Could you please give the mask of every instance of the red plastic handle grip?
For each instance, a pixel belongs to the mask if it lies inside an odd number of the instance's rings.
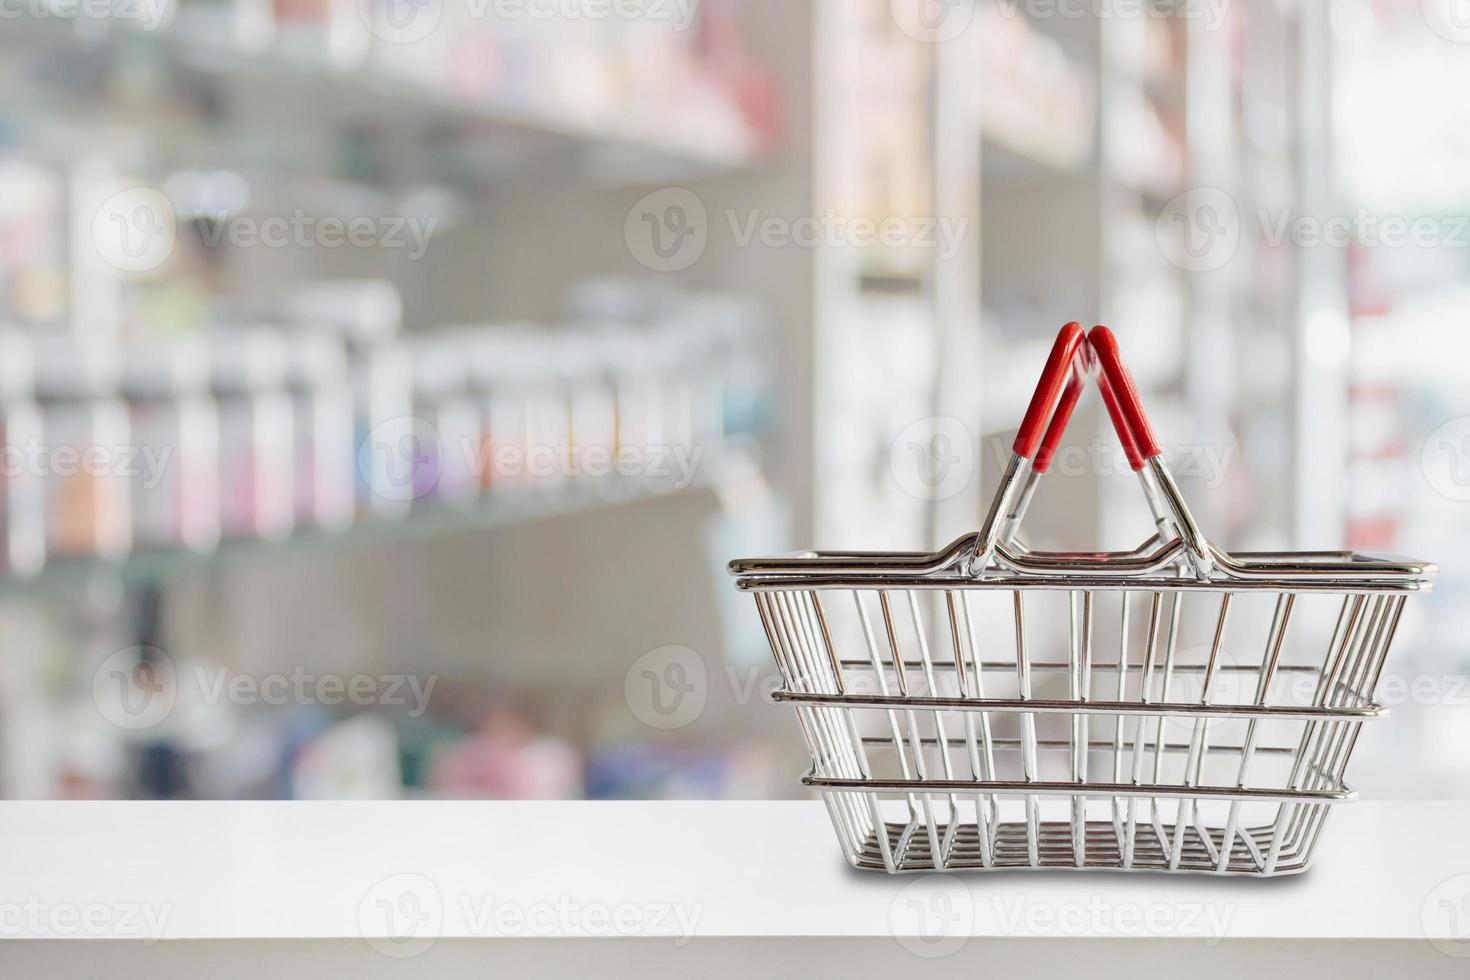
[[[1109,416],[1118,435],[1125,455],[1132,470],[1136,472],[1143,468],[1144,458],[1138,447],[1110,383],[1106,375],[1099,373],[1098,378],[1099,389]]]
[[[1072,375],[1073,362],[1085,341],[1085,335],[1080,323],[1070,322],[1063,326],[1057,336],[1040,379],[1034,392],[1013,444],[1013,452],[1028,459],[1035,459],[1045,436],[1050,438],[1055,428],[1055,437],[1046,439],[1053,451],[1068,417],[1060,417],[1060,427],[1053,420],[1053,416],[1062,416],[1060,409],[1065,400],[1064,392]],[[1077,399],[1074,395],[1064,414],[1069,417]]]
[[[1037,473],[1044,473],[1048,470],[1085,385],[1087,372],[1079,369],[1073,371],[1053,414],[1041,443],[1034,456],[1033,467]]]
[[[1152,430],[1142,406],[1137,388],[1121,357],[1116,339],[1108,327],[1097,325],[1089,332],[1088,340],[1100,366],[1100,387],[1109,414],[1133,470],[1138,471],[1143,467],[1145,460],[1162,455],[1162,450]]]

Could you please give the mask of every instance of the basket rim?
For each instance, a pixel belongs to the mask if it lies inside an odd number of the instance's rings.
[[[1183,563],[1185,545],[1177,538],[1148,550],[1157,537],[1128,552],[1054,552],[996,549],[1001,565],[974,575],[964,570],[964,561],[972,552],[979,534],[971,533],[934,552],[834,551],[811,550],[766,557],[732,560],[727,567],[739,590],[875,588],[959,589],[976,588],[1030,589],[1041,588],[1161,591],[1189,590],[1217,592],[1240,591],[1429,592],[1438,570],[1434,564],[1413,558],[1364,551],[1261,551],[1226,553],[1215,548],[1216,572],[1205,578],[1189,576]]]

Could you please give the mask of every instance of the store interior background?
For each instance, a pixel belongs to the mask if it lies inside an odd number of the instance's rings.
[[[1470,230],[1470,14],[1451,0],[1224,0],[1103,4],[1006,0],[653,0],[496,5],[455,0],[151,0],[4,4],[0,41],[0,423],[6,442],[0,611],[0,795],[9,798],[746,798],[798,796],[806,762],[795,718],[764,697],[777,680],[757,617],[723,571],[726,560],[805,547],[923,550],[977,527],[1053,333],[1067,319],[1113,326],[1206,534],[1227,549],[1359,547],[1438,561],[1436,592],[1408,604],[1383,697],[1394,712],[1363,740],[1349,777],[1370,798],[1470,795],[1470,612],[1460,554],[1470,548]],[[1028,522],[1033,547],[1132,547],[1149,522],[1094,400],[1086,401]],[[552,473],[468,469],[447,448],[484,442],[561,447]],[[137,212],[138,188],[168,200],[171,224],[162,255],[114,247]],[[580,444],[645,448],[634,472],[598,474],[566,454]],[[124,472],[117,449],[180,449],[160,481]],[[430,475],[406,486],[376,450],[408,447]],[[60,449],[108,448],[104,472],[62,472]],[[366,219],[370,243],[327,244],[331,220]],[[266,243],[270,218],[311,221]],[[419,255],[408,228],[433,228]],[[863,223],[897,232],[869,242]]]

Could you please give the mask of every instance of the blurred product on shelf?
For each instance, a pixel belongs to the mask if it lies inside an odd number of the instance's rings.
[[[267,86],[284,76],[306,94],[346,92],[380,92],[396,102],[424,106],[442,115],[507,122],[511,128],[538,128],[562,137],[600,139],[669,150],[712,162],[747,160],[774,148],[783,126],[780,91],[774,74],[753,51],[734,1],[676,4],[658,0],[620,0],[617,9],[528,4],[488,11],[474,4],[405,4],[389,0],[153,0],[133,17],[118,17],[111,29],[88,38],[129,52],[130,77],[108,57],[98,61],[111,93],[125,99],[147,83],[139,65],[185,74],[211,59],[232,62],[241,76]],[[19,12],[17,37],[36,42],[36,50],[76,43],[81,32],[69,33],[44,13]],[[559,18],[568,8],[576,14],[568,22]]]
[[[614,377],[616,350],[605,341],[574,331],[560,333],[556,354],[561,382],[569,392],[567,449],[563,463],[566,474],[584,476],[607,464],[618,445],[616,387]],[[705,444],[713,445],[718,436],[710,432],[711,439]],[[689,364],[688,369],[695,370],[697,365]]]
[[[589,755],[586,766],[586,797],[594,799],[730,799],[767,797],[772,793],[771,774],[779,770],[770,747],[761,741],[737,740],[732,743],[706,744],[674,744],[631,741],[601,745]]]
[[[257,537],[276,540],[289,536],[295,524],[294,411],[286,385],[288,350],[283,334],[264,327],[221,331],[210,338],[212,382],[219,409],[221,519],[224,535],[234,538]]]
[[[565,740],[538,731],[513,704],[499,703],[485,711],[473,730],[458,740],[440,744],[430,759],[428,779],[429,794],[441,798],[543,799],[574,799],[583,796],[581,757]]]
[[[34,347],[29,338],[19,330],[0,330],[0,447],[4,448],[3,487],[0,497],[4,505],[0,515],[4,531],[3,567],[6,572],[24,575],[34,574],[44,565],[46,556],[45,493],[44,473],[29,463],[28,448],[42,445],[43,436],[41,412],[35,398]]]
[[[413,474],[411,488],[414,499],[456,505],[472,504],[479,492],[478,460],[481,447],[481,415],[470,388],[470,364],[460,344],[449,338],[433,336],[412,343],[414,417],[424,430],[410,433],[421,456]]]
[[[125,349],[121,391],[129,407],[131,432],[136,458],[130,468],[134,537],[140,548],[181,546],[204,553],[217,545],[221,537],[219,449],[220,420],[216,401],[210,397],[208,350],[202,342],[180,342],[135,344]]]
[[[401,517],[412,501],[412,471],[405,476],[400,470],[400,465],[418,460],[419,448],[408,443],[413,439],[413,366],[408,350],[395,339],[368,344],[354,351],[354,382],[357,386],[354,441],[359,510],[370,516]]]
[[[359,799],[392,799],[401,795],[402,787],[397,736],[391,723],[382,717],[368,714],[359,714],[337,722],[301,749],[291,774],[292,798],[304,800]]]
[[[554,339],[533,328],[518,325],[500,330],[493,338],[486,337],[487,354],[498,366],[499,388],[505,397],[498,397],[493,386],[490,395],[494,407],[489,422],[487,445],[490,455],[482,464],[490,475],[491,486],[499,484],[509,489],[522,487],[541,492],[552,492],[564,483],[566,475],[561,462],[570,433],[570,406],[562,391]],[[645,438],[656,439],[658,434],[650,427]]]
[[[1000,146],[1047,166],[1065,170],[1082,165],[1092,151],[1094,126],[1094,92],[1088,76],[1070,60],[1059,42],[1003,4],[985,4],[978,7],[984,110],[980,120],[984,135]]]
[[[297,524],[336,531],[348,527],[355,518],[356,496],[355,458],[352,451],[355,411],[344,337],[328,328],[308,328],[298,337],[293,337],[293,349],[288,368],[288,386],[293,405],[293,431],[296,437],[295,468],[295,512]]]
[[[61,321],[67,313],[68,277],[65,212],[65,186],[59,169],[20,157],[9,157],[0,150],[0,322],[45,325]],[[4,143],[4,120],[0,120],[0,146]]]
[[[390,281],[375,279],[345,279],[301,283],[284,290],[271,307],[271,314],[292,323],[319,324],[339,331],[351,352],[359,351],[397,336],[403,329],[403,303],[398,289]]]
[[[163,719],[139,715],[131,728],[108,719],[127,718],[125,701],[104,699],[106,718],[89,702],[93,692],[67,697],[51,709],[67,720],[63,740],[32,747],[50,755],[56,782],[43,793],[73,798],[198,799],[514,799],[763,798],[775,792],[779,751],[763,739],[746,736],[712,742],[634,732],[612,739],[583,730],[576,714],[548,718],[544,695],[514,689],[496,690],[464,677],[443,680],[430,699],[408,711],[305,702],[246,705],[221,694],[242,677],[222,663],[162,653],[155,632],[137,637],[151,641],[128,649],[132,659],[108,658],[120,670],[147,674],[174,706]],[[120,685],[108,685],[108,693],[126,697]],[[96,664],[84,664],[84,677]]]
[[[666,410],[658,399],[657,381],[661,367],[683,378],[680,394],[687,402],[673,404],[673,432],[682,434],[685,445],[704,445],[718,438],[757,437],[769,432],[772,421],[772,383],[767,318],[755,299],[737,294],[711,293],[691,294],[630,279],[602,278],[585,280],[568,289],[565,314],[567,324],[594,336],[614,381],[619,442],[636,443],[653,426],[661,437]],[[653,328],[653,333],[638,329],[643,325]]]
[[[118,559],[132,547],[131,513],[126,463],[132,462],[128,407],[119,395],[119,364],[115,352],[54,335],[45,335],[38,344],[36,364],[36,394],[41,407],[43,440],[29,463],[43,473],[46,485],[44,521],[51,553],[70,556],[89,555]]]
[[[575,292],[563,327],[492,324],[400,333],[401,305],[379,282],[313,284],[286,296],[271,310],[241,310],[276,322],[217,326],[167,338],[82,346],[50,332],[0,331],[0,400],[6,485],[8,571],[34,575],[48,556],[124,559],[132,549],[211,551],[224,539],[283,540],[299,530],[345,530],[356,522],[445,506],[457,510],[526,492],[545,498],[588,485],[605,494],[679,489],[712,476],[727,443],[752,452],[772,413],[764,318],[756,304],[728,295],[645,291],[635,284],[605,282]]]

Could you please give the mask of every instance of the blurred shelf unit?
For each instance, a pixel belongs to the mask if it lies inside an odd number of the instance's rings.
[[[983,466],[993,467],[1030,398],[1037,373],[1057,328],[1071,319],[1107,323],[1119,331],[1130,366],[1161,432],[1171,441],[1186,442],[1194,435],[1184,405],[1191,353],[1189,306],[1194,282],[1186,269],[1166,256],[1155,225],[1168,202],[1187,188],[1192,160],[1186,123],[1193,95],[1189,78],[1192,19],[1163,4],[1147,3],[1113,17],[1043,16],[1022,6],[987,4],[975,14],[983,26],[982,166],[981,249]],[[1090,398],[1066,439],[1091,461],[1070,478],[1054,480],[1039,498],[1057,546],[1131,547],[1147,526],[1134,482],[1126,478],[1107,422]]]
[[[1031,394],[1037,369],[1057,328],[1068,319],[1087,318],[1098,305],[1099,278],[1097,29],[1076,18],[1029,17],[1026,7],[1000,3],[981,6],[976,13],[981,59],[980,129],[981,231],[982,373],[981,427],[989,439],[1014,429]],[[985,465],[993,465],[993,453],[985,452]]]
[[[1095,88],[1086,71],[1071,60],[1062,45],[1015,11],[1007,11],[1005,4],[985,4],[978,7],[972,29],[978,31],[980,88],[983,108],[980,114],[981,135],[987,146],[981,163],[988,178],[1024,177],[1035,170],[1071,171],[1084,165],[1093,151]]]
[[[397,293],[388,283],[334,281],[284,290],[258,318],[179,337],[117,346],[80,342],[51,329],[0,331],[0,436],[3,440],[3,585],[25,589],[73,583],[94,571],[113,570],[127,583],[150,584],[210,564],[301,547],[343,547],[457,533],[711,486],[730,452],[753,456],[767,433],[770,392],[762,350],[766,324],[758,303],[725,295],[664,292],[641,307],[613,282],[584,286],[556,329],[522,324],[461,325],[400,335]],[[628,296],[621,318],[607,314],[607,295]]]
[[[315,527],[301,529],[280,540],[240,538],[226,539],[207,551],[142,547],[115,558],[67,556],[56,559],[35,575],[0,577],[0,594],[33,594],[76,589],[104,575],[127,588],[155,588],[186,576],[252,560],[287,560],[314,552],[348,552],[357,548],[383,548],[519,525],[550,518],[606,510],[609,521],[616,518],[611,509],[624,505],[686,493],[711,493],[716,489],[711,476],[696,474],[690,480],[605,476],[590,486],[571,486],[553,493],[494,497],[462,507],[421,505],[400,519],[373,517],[355,521],[351,528],[338,531]]]
[[[11,668],[0,686],[0,796],[208,797],[742,795],[771,768],[760,744],[730,745],[751,723],[706,720],[699,737],[672,743],[631,719],[622,686],[604,683],[592,705],[557,676],[511,680],[486,668],[485,644],[445,679],[426,716],[311,705],[276,711],[182,702],[166,726],[139,732],[111,723],[91,684],[100,650],[121,651],[123,675],[154,674],[153,648],[176,665],[182,699],[197,667],[257,676],[278,649],[251,630],[280,609],[274,587],[309,554],[343,558],[344,579],[358,547],[390,555],[401,542],[444,541],[445,568],[455,568],[454,537],[569,515],[563,526],[467,549],[496,576],[576,559],[544,548],[569,527],[591,527],[619,548],[635,521],[657,525],[649,550],[699,563],[699,536],[738,508],[733,503],[805,421],[777,414],[772,349],[804,345],[808,265],[783,259],[776,274],[750,275],[754,249],[717,268],[742,295],[707,292],[712,261],[688,274],[646,274],[619,233],[632,187],[756,173],[765,188],[792,188],[795,213],[814,212],[802,151],[782,154],[785,83],[804,84],[810,65],[805,4],[620,3],[614,16],[541,20],[497,17],[495,5],[337,0],[146,0],[138,4],[54,5],[72,11],[129,8],[158,21],[55,15],[42,0],[0,26],[0,84],[27,95],[0,108],[0,447],[38,447],[42,463],[0,473],[0,599],[6,600]],[[379,250],[212,247],[206,233],[271,210],[437,217],[456,254],[415,265]],[[142,184],[163,193],[178,220],[166,262],[137,272],[109,263],[92,221],[106,196]],[[328,637],[301,664],[366,670],[380,654],[420,664],[422,637],[385,654],[344,627],[376,616],[402,625],[416,613],[372,594],[341,601],[327,582],[300,591]],[[605,620],[631,610],[567,617],[564,603],[515,610],[531,639],[521,654],[588,650],[613,675]],[[665,644],[678,614],[639,608],[618,651]],[[536,279],[476,263],[505,244],[544,257]],[[268,592],[192,603],[217,587],[226,568]],[[591,207],[617,218],[611,235],[581,237]],[[126,614],[150,602],[176,611],[135,625]],[[692,599],[666,605],[696,607],[705,580],[677,582]],[[422,33],[403,21],[427,13],[440,18]],[[692,17],[672,26],[628,10]]]
[[[979,477],[970,493],[981,504],[998,477],[1056,331],[1065,321],[1099,319],[1102,242],[1098,43],[1099,26],[1092,18],[1031,16],[1027,4],[991,3],[977,9],[978,47],[982,50],[979,143],[980,228],[978,378],[955,380],[951,387],[974,386],[979,396],[975,412]],[[1031,546],[1083,547],[1097,534],[1097,493],[1091,480],[1070,478],[1047,480],[1039,493],[1040,519],[1031,526],[1047,536],[1027,538]],[[1068,443],[1085,442],[1093,421],[1085,404],[1070,428]],[[950,532],[969,530],[952,524]]]
[[[1185,127],[1189,19],[1162,15],[1102,19],[1100,26],[1100,86],[1103,109],[1100,120],[1103,232],[1102,316],[1128,331],[1130,368],[1146,389],[1177,385],[1183,374],[1187,292],[1191,284],[1187,271],[1164,255],[1154,229],[1165,203],[1185,190],[1190,163]]]
[[[228,111],[232,128],[214,147],[226,159],[258,156],[263,135],[275,165],[302,155],[325,135],[407,127],[424,134],[467,180],[483,183],[511,179],[577,178],[608,184],[702,178],[757,165],[773,151],[780,137],[780,98],[772,78],[751,56],[727,13],[713,6],[685,28],[622,18],[583,21],[563,39],[491,16],[473,17],[473,6],[442,5],[443,18],[422,33],[388,25],[379,4],[275,4],[295,9],[295,18],[271,19],[272,4],[243,0],[215,3],[157,0],[135,6],[156,12],[157,22],[67,20],[30,13],[7,21],[0,50],[50,77],[63,65],[74,78],[46,89],[114,99],[118,107],[106,127],[146,126],[161,129],[167,138],[154,152],[167,152],[177,141],[180,103],[198,102],[205,117]],[[139,112],[140,84],[160,99]],[[39,121],[14,113],[31,126],[47,126],[49,110]],[[409,14],[441,11],[436,3]]]
[[[518,324],[435,328],[442,318],[405,324],[403,296],[444,288],[380,249],[331,265],[213,247],[208,236],[271,194],[298,212],[328,202],[326,214],[428,215],[442,231],[507,185],[646,182],[706,177],[765,162],[779,140],[781,100],[771,73],[751,55],[732,6],[718,0],[689,8],[654,3],[551,25],[473,5],[399,5],[282,0],[167,0],[87,8],[42,2],[6,19],[0,38],[0,81],[36,94],[0,112],[0,342],[15,355],[1,380],[6,450],[26,441],[49,453],[107,451],[133,443],[175,453],[161,488],[20,471],[6,477],[3,571],[12,580],[45,584],[105,565],[146,580],[193,551],[221,559],[303,533],[310,541],[373,537],[387,520],[415,511],[403,533],[493,524],[668,489],[657,480],[611,477],[563,494],[566,477],[538,481],[557,502],[521,500],[512,480],[496,479],[494,506],[476,509],[495,467],[480,457],[459,473],[445,454],[433,489],[397,486],[378,453],[425,457],[422,426],[463,446],[557,446],[567,471],[578,441],[608,450],[660,448],[708,451],[707,468],[728,440],[759,442],[770,409],[764,389],[764,313],[753,300],[618,289],[577,293],[578,282],[557,282],[571,327],[552,331]],[[103,252],[103,198],[151,177],[171,208],[163,262],[137,271]],[[421,519],[418,510],[462,512]],[[726,429],[725,409],[744,417]],[[660,20],[682,9],[687,23]]]
[[[886,0],[816,4],[816,101],[824,107],[814,133],[815,213],[867,219],[873,227],[898,230],[866,246],[834,229],[832,246],[817,250],[813,388],[813,460],[814,538],[836,546],[911,546],[925,539],[928,507],[893,480],[888,462],[894,439],[916,420],[933,415],[938,330],[933,304],[942,231],[965,230],[953,202],[936,199],[931,108],[934,97],[936,49],[897,28]],[[919,242],[919,221],[927,231]]]

